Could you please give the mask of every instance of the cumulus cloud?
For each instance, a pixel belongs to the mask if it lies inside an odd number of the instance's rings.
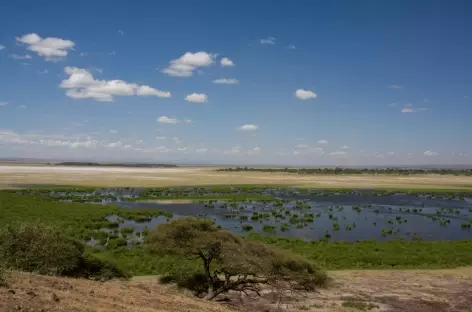
[[[196,103],[202,103],[207,102],[208,98],[208,96],[204,94],[201,94],[194,93],[187,95],[185,98],[186,101]]]
[[[223,57],[220,61],[221,66],[235,66],[235,64],[227,57]]]
[[[319,140],[318,143],[321,144],[328,144],[328,141],[326,140]]]
[[[258,130],[258,126],[253,124],[246,124],[241,126],[237,129],[244,131],[253,131]]]
[[[424,155],[427,156],[437,156],[440,154],[434,151],[428,150],[424,152]]]
[[[139,86],[136,92],[136,95],[141,96],[154,96],[166,98],[171,97],[171,93],[158,90],[148,86]]]
[[[260,43],[263,44],[269,44],[274,45],[275,43],[276,38],[273,37],[269,37],[265,39],[260,39]]]
[[[157,121],[161,123],[170,124],[174,124],[178,123],[178,120],[174,118],[171,118],[166,116],[162,116],[158,118],[157,117]]]
[[[399,85],[395,84],[391,85],[390,84],[389,88],[394,89],[404,89],[404,86]]]
[[[299,89],[297,91],[296,89],[295,95],[298,99],[303,100],[315,99],[317,96],[318,95],[314,92],[309,90]]]
[[[213,83],[218,84],[239,84],[239,80],[232,78],[219,78],[221,79],[216,79],[212,81]]]
[[[64,71],[69,77],[61,82],[60,87],[67,90],[66,95],[75,99],[83,99],[88,98],[104,102],[109,102],[114,100],[114,96],[155,96],[165,98],[171,97],[171,93],[162,91],[143,85],[141,86],[134,83],[129,83],[122,80],[96,80],[88,70],[74,67],[65,67]]]
[[[47,61],[54,61],[62,59],[68,55],[68,51],[74,48],[75,44],[73,41],[58,38],[50,37],[46,38],[42,38],[35,33],[31,33],[15,39],[19,42],[27,45],[27,49],[36,53]]]
[[[168,74],[169,76],[182,77],[188,77],[192,76],[194,71],[202,67],[205,67],[213,64],[217,55],[209,53],[201,51],[202,52],[191,53],[193,52],[187,52],[178,59],[171,60],[168,67],[162,70],[162,72]]]
[[[10,54],[9,57],[15,60],[21,60],[30,59],[32,58],[31,55],[27,54],[23,55],[14,54]]]

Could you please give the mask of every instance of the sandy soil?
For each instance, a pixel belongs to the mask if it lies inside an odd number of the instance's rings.
[[[234,295],[230,303],[208,303],[185,294],[171,287],[159,285],[156,277],[141,277],[129,282],[114,281],[102,283],[84,280],[38,276],[22,273],[13,273],[8,287],[0,289],[0,312],[15,311],[99,311],[103,312],[114,311],[175,311],[202,312],[211,311],[226,312],[238,310],[256,312],[286,311],[339,312],[359,311],[358,309],[343,307],[343,303],[351,301],[370,303],[375,307],[368,311],[415,312],[465,312],[472,307],[472,267],[463,269],[437,270],[404,270],[340,271],[328,272],[333,281],[328,288],[307,296],[291,295],[291,299],[287,298],[281,303],[275,303],[273,295],[266,293],[262,298],[246,297],[241,300],[239,296]]]
[[[0,188],[9,188],[24,185],[72,185],[117,187],[121,186],[154,187],[188,185],[246,184],[257,184],[290,185],[304,187],[360,188],[428,188],[472,189],[472,177],[429,175],[399,176],[383,175],[354,175],[338,176],[304,175],[277,173],[245,172],[216,172],[215,168],[203,167],[155,168],[115,168],[93,167],[71,167],[29,166],[0,165]]]

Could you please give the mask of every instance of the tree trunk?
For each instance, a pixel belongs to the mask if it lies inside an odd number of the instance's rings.
[[[206,259],[204,259],[204,268],[207,279],[208,285],[208,289],[207,293],[204,298],[205,300],[209,300],[209,301],[215,298],[217,295],[214,290],[214,282],[213,278],[211,274],[210,267],[210,260]]]

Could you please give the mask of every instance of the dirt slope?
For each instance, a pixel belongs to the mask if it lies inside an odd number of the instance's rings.
[[[233,294],[231,303],[209,303],[186,295],[170,287],[159,285],[155,277],[137,278],[129,282],[112,281],[103,283],[84,280],[39,276],[22,273],[12,273],[9,287],[0,289],[0,312],[13,311],[71,311],[97,311],[101,312],[116,311],[150,311],[226,312],[241,310],[254,312],[271,311],[353,312],[362,310],[351,307],[345,307],[346,303],[361,302],[372,305],[369,311],[418,312],[462,312],[472,308],[472,268],[448,270],[402,270],[342,271],[328,272],[333,279],[331,286],[307,297],[291,295],[291,299],[286,298],[281,302],[276,303],[271,294],[267,293],[261,298],[245,297],[241,301],[239,295]]]

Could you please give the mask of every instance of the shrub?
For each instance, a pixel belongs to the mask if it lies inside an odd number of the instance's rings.
[[[85,254],[85,249],[83,244],[71,239],[56,229],[39,223],[32,224],[24,223],[17,223],[15,224],[8,224],[0,229],[0,257],[6,268],[48,275],[71,276],[76,277],[110,279],[113,278],[129,278],[128,274],[118,268],[110,262],[100,260]]]

